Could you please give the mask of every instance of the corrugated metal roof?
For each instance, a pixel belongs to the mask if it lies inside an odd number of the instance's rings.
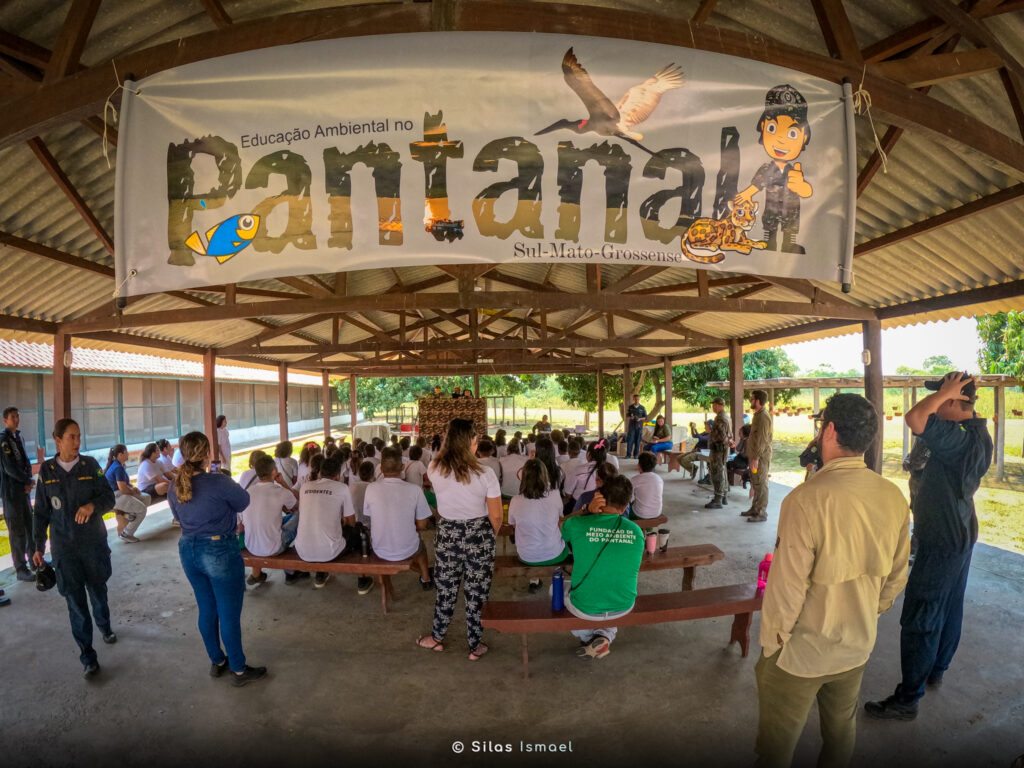
[[[1023,278],[1024,267],[1020,243],[1024,242],[1023,200],[858,258],[853,292],[844,298],[862,306],[882,307]],[[888,173],[879,172],[858,201],[857,241],[861,243],[1013,185],[1015,180],[965,154],[906,131],[888,158]],[[15,182],[0,186],[0,230],[109,266],[111,258],[30,150],[23,145],[0,150],[0,176]],[[113,280],[6,247],[0,247],[0,314],[61,322],[103,308],[111,299]],[[81,59],[87,67],[115,55],[214,29],[200,3],[130,2],[103,2]],[[41,137],[106,231],[113,229],[113,175],[98,135],[79,123],[67,123],[47,132]],[[777,40],[823,55],[828,55],[812,6],[806,0],[754,0],[716,4],[709,24]],[[989,74],[933,86],[930,96],[974,116],[1015,138],[1020,132],[998,74]],[[844,4],[860,46],[866,46],[926,17],[926,12],[910,1],[867,0]],[[48,48],[55,43],[69,0],[11,0],[0,7],[0,27]],[[224,346],[243,341],[261,332],[260,324],[244,319],[219,322],[176,324],[140,329],[142,336],[194,344]],[[685,327],[722,337],[741,337],[791,326],[803,320],[781,316],[701,313],[684,320]],[[401,284],[415,284],[441,274],[435,266],[353,271],[347,276],[347,295],[377,294]],[[499,266],[502,273],[536,284],[548,282],[564,292],[583,292],[588,284],[585,269],[577,265],[524,263]],[[230,0],[223,5],[238,21],[358,2],[328,2],[324,0]],[[688,18],[697,8],[698,0],[573,0],[573,4]],[[984,20],[985,25],[1017,59],[1024,58],[1024,13],[1010,13]],[[132,302],[125,314],[146,311],[184,312],[193,304],[162,295]],[[630,290],[695,281],[693,269],[674,267],[650,277]],[[869,120],[857,117],[857,153],[862,165],[875,148]],[[548,328],[565,327],[582,316],[577,308],[547,313]],[[601,284],[608,287],[631,272],[630,266],[604,265]],[[399,327],[395,313],[365,313],[368,321],[388,331]],[[608,328],[601,318],[574,330],[574,334],[604,339]],[[243,282],[246,287],[300,295],[277,280]],[[340,342],[374,338],[372,333],[343,322]],[[615,332],[625,338],[643,329],[634,319],[616,318]],[[299,332],[329,342],[331,321],[322,321]],[[776,287],[756,294],[762,299],[801,300],[794,292]],[[519,310],[489,327],[499,333],[511,327],[524,312]],[[299,343],[300,337],[289,333],[268,341],[263,348]],[[711,296],[725,296],[738,290],[737,286],[712,287]],[[500,290],[520,290],[484,276],[482,283]],[[960,309],[929,312],[928,319],[965,313]],[[300,316],[271,318],[270,325],[283,325]],[[874,126],[880,136],[888,127],[875,115]],[[817,284],[828,293],[839,295],[835,284]],[[657,312],[650,316],[667,321],[677,313]],[[446,321],[439,328],[454,333],[460,326]],[[982,306],[1004,308],[1019,303],[1014,300]],[[452,291],[452,282],[424,290]],[[671,334],[654,330],[648,338],[671,338]],[[205,293],[206,298],[221,304],[223,295]],[[961,40],[958,51],[973,47]],[[642,295],[635,311],[644,312]]]

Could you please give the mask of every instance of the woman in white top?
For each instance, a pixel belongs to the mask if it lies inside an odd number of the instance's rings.
[[[577,500],[584,492],[592,490],[596,487],[596,481],[595,474],[599,465],[605,463],[607,459],[607,450],[605,440],[601,440],[591,444],[586,452],[587,463],[579,467],[571,477],[567,477],[565,483],[565,493]]]
[[[282,478],[289,488],[293,487],[297,478],[298,472],[298,462],[292,457],[293,451],[293,444],[288,440],[278,443],[275,449],[275,464]]]
[[[158,460],[163,467],[165,473],[170,477],[176,468],[173,460],[175,449],[167,439],[161,439],[155,442],[159,452]]]
[[[560,493],[552,488],[546,465],[539,459],[530,459],[523,468],[520,494],[510,499],[508,523],[515,528],[516,553],[520,560],[528,565],[554,565],[565,560],[569,552],[561,536],[559,525],[563,505]],[[542,583],[539,578],[530,580],[529,592],[535,593]]]
[[[478,440],[472,420],[452,419],[444,444],[428,468],[428,478],[433,487],[440,517],[435,543],[435,582],[437,587],[432,632],[417,639],[419,647],[442,652],[444,639],[453,615],[461,581],[465,602],[469,659],[477,662],[489,649],[482,641],[481,609],[489,594],[493,572],[495,535],[501,526],[503,516],[499,483],[492,470],[481,465],[475,456]]]
[[[501,477],[501,490],[503,497],[510,498],[519,492],[520,484],[520,473],[527,459],[518,449],[518,441],[514,439],[509,443],[508,450],[505,456],[499,459],[502,472]]]
[[[160,452],[156,443],[148,443],[141,453],[136,483],[139,489],[152,497],[165,496],[172,478],[167,477],[165,467],[159,460]]]
[[[299,489],[302,483],[309,477],[311,461],[312,457],[321,453],[320,445],[315,442],[310,441],[305,444],[301,450],[298,464],[296,472],[295,488]]]
[[[217,416],[216,423],[217,432],[216,437],[219,468],[222,471],[226,470],[227,475],[231,475],[232,451],[229,432],[227,426],[227,417],[222,414]]]

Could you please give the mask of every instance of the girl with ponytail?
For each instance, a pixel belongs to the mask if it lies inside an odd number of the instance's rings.
[[[267,668],[248,666],[242,649],[240,619],[245,585],[244,566],[236,535],[238,516],[249,504],[249,494],[229,477],[219,472],[206,472],[211,456],[210,442],[202,432],[192,432],[181,438],[179,445],[184,462],[178,469],[167,498],[174,517],[180,522],[182,535],[179,541],[179,554],[184,571],[193,589],[199,609],[198,625],[211,663],[210,675],[217,678],[230,669],[233,685],[241,686],[265,676]]]

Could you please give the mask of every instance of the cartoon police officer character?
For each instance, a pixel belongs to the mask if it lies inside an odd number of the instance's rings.
[[[802,254],[806,251],[796,240],[800,222],[800,199],[811,197],[813,189],[806,179],[799,158],[811,137],[807,103],[801,93],[787,83],[773,87],[766,95],[764,109],[757,123],[761,143],[770,160],[759,168],[752,179],[750,186],[738,193],[735,200],[749,202],[757,192],[763,190],[765,194],[762,218],[768,250],[779,250],[778,229],[782,231],[781,252]]]

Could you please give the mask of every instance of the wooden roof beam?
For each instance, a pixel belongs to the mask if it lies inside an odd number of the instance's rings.
[[[691,23],[695,25],[702,25],[707,21],[713,11],[718,0],[701,0],[697,9],[691,19]]]
[[[496,307],[559,310],[575,305],[600,317],[603,312],[627,310],[636,306],[636,299],[628,294],[604,294],[508,292],[473,292],[469,294],[455,293],[429,293],[395,295],[381,294],[351,297],[310,298],[285,301],[251,302],[206,307],[186,314],[159,312],[128,313],[84,324],[73,321],[62,327],[65,333],[165,325],[179,323],[206,322],[245,318],[330,312],[357,312],[406,309],[445,310],[488,309]],[[736,300],[711,297],[654,296],[644,299],[644,310],[729,312],[842,318],[861,320],[874,319],[874,312],[869,308],[833,302],[805,302]]]
[[[37,158],[71,202],[75,208],[109,253],[113,256],[114,246],[111,238],[70,180],[64,172],[41,138],[35,137],[28,141],[28,145]]]
[[[107,124],[104,119],[98,116],[91,116],[81,120],[82,124],[89,128],[102,138],[103,136],[113,146],[117,147],[118,137],[118,132],[116,128]]]
[[[0,230],[0,244],[31,254],[76,268],[92,272],[112,279],[114,275],[113,268],[69,253],[22,238]]]
[[[30,65],[41,71],[47,68],[51,60],[51,52],[46,48],[0,28],[0,53],[13,59]]]
[[[292,276],[280,276],[274,278],[285,285],[295,288],[307,295],[322,298],[331,297],[335,295],[334,291],[326,288],[318,282],[312,283],[300,277]]]
[[[863,62],[862,55],[852,28],[841,0],[811,0],[823,37],[832,57],[859,64]]]
[[[939,16],[930,16],[864,48],[861,53],[865,62],[882,61],[908,51],[941,35],[950,26]],[[973,0],[962,0],[958,7],[974,18],[987,18],[1024,9],[1024,2],[1019,1],[1013,2],[973,2]]]
[[[200,0],[206,12],[218,29],[226,29],[232,25],[232,20],[219,0]]]
[[[1012,73],[1003,67],[999,73],[1016,121],[1020,135],[1024,139],[1024,96],[1024,83]]]
[[[1003,66],[1002,57],[997,53],[986,47],[973,50],[935,54],[927,56],[898,59],[872,64],[869,68],[879,75],[901,82],[910,87],[917,88],[973,77],[998,70]]]
[[[72,0],[46,69],[43,84],[50,84],[61,80],[76,70],[101,2],[101,0]]]
[[[1006,68],[1019,78],[1024,79],[1024,67],[1002,44],[999,40],[983,23],[948,0],[914,0],[916,4],[942,19],[979,48],[987,48],[999,56]]]
[[[628,274],[611,285],[604,288],[603,291],[611,293],[619,293],[640,283],[664,271],[667,267],[651,266],[633,268]]]

